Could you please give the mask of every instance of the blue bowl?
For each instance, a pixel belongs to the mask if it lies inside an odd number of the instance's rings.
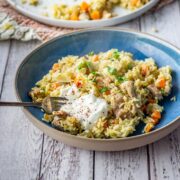
[[[173,70],[173,86],[171,94],[161,102],[165,110],[163,114],[162,118],[159,124],[155,127],[154,131],[148,134],[153,133],[166,127],[179,119],[180,113],[180,51],[173,46],[161,40],[146,34],[124,30],[121,30],[113,28],[108,28],[104,29],[97,29],[85,30],[73,33],[58,37],[50,41],[45,43],[39,47],[27,56],[21,64],[18,69],[16,76],[16,83],[15,81],[17,95],[21,101],[31,101],[30,96],[29,98],[28,93],[38,80],[40,80],[49,70],[55,62],[59,59],[65,56],[70,55],[75,55],[82,56],[92,51],[96,53],[109,50],[109,49],[116,48],[120,50],[131,52],[134,56],[135,59],[139,59],[141,60],[150,57],[154,58],[156,62],[159,67],[163,66],[170,65]],[[26,108],[25,111],[29,113],[34,120],[32,121],[36,124],[43,124],[43,127],[38,127],[44,131],[52,136],[51,133],[49,133],[44,129],[52,130],[56,133],[58,133],[57,130],[53,129],[50,125],[42,121],[43,114],[40,109],[32,108]],[[137,129],[137,131],[131,136],[136,137],[142,136],[143,124],[140,124]],[[176,95],[176,100],[177,101],[173,102],[169,100]],[[128,137],[124,139],[132,138],[133,137]],[[68,135],[68,137],[72,137],[72,135]],[[64,134],[66,133],[60,132]]]

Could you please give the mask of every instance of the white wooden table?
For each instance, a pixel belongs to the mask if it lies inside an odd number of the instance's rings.
[[[147,146],[128,151],[120,152],[96,152],[83,150],[71,147],[56,141],[44,134],[30,123],[20,108],[8,108],[0,107],[0,180],[27,180],[31,179],[54,180],[89,180],[93,179],[100,180],[112,180],[116,179],[121,180],[157,180],[161,179],[180,180],[180,128],[175,131],[171,134],[163,139],[157,142]],[[169,41],[180,48],[180,1],[178,0],[176,2],[164,8],[153,14],[147,14],[131,22],[119,26],[133,29],[153,34]],[[31,50],[37,46],[38,42],[23,43],[15,41],[8,41],[4,42],[0,42],[0,100],[16,100],[14,89],[14,79],[16,70],[19,64],[22,60]],[[154,27],[160,32],[153,32]]]

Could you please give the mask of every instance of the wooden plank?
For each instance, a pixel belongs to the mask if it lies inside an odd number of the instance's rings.
[[[93,178],[93,152],[79,149],[68,146],[62,143],[56,141],[49,137],[45,136],[43,150],[42,162],[41,173],[40,178],[43,179],[68,179],[66,180],[75,179],[82,180],[86,179],[89,180]]]
[[[1,89],[4,77],[5,69],[8,57],[10,46],[10,41],[6,41],[4,42],[0,42],[0,91],[1,93]]]
[[[128,151],[118,152],[96,152],[95,157],[95,179],[100,180],[109,180],[116,179],[123,180],[127,179],[132,180],[132,179],[147,180],[148,178],[147,162],[146,147],[142,147],[144,148],[140,148]]]
[[[154,13],[148,14],[142,17],[140,21],[141,23],[141,31],[143,32],[147,32],[154,35],[159,37],[179,47],[180,47],[180,35],[179,37],[180,29],[180,21],[178,21],[180,14],[179,10],[180,8],[179,6],[180,2],[176,1],[173,3],[161,9]]]
[[[155,180],[168,179],[179,180],[180,178],[180,128],[176,129],[172,134],[153,144],[149,146],[150,173],[151,179]],[[152,15],[147,15],[141,19],[141,23],[142,31],[148,32],[167,40],[168,41],[174,44],[179,47],[180,47],[180,35],[179,37],[180,29],[180,23],[179,19],[180,15],[180,2],[176,0],[176,2],[160,10]],[[154,28],[158,30],[158,32],[154,32],[153,33],[152,28]]]
[[[20,108],[0,107],[0,114],[1,117],[0,122],[0,133],[1,131],[0,140],[0,179],[10,180],[13,179],[23,180],[26,179],[39,179],[39,172],[41,155],[42,145],[42,133],[38,130],[29,122],[24,114]],[[14,90],[14,79],[16,70],[18,65],[22,59],[37,43],[26,43],[28,44],[23,43],[13,42],[10,52],[5,78],[3,85],[3,89],[1,99],[8,101],[16,101]]]
[[[95,152],[95,166],[94,164],[95,170],[94,175],[95,179],[100,180],[107,180],[118,179],[122,180],[127,179],[141,179],[145,180],[148,179],[147,154],[146,147],[141,147],[143,148],[138,148],[133,150],[120,152],[111,152],[113,153],[107,152]],[[127,28],[137,30],[139,30],[139,19],[137,19],[130,22],[123,24],[118,27],[122,28]]]
[[[131,20],[131,21],[115,26],[117,27],[125,29],[130,29],[134,30],[139,31],[140,25],[139,18],[134,19],[136,20]]]
[[[155,180],[160,180],[167,179],[171,180],[171,179],[175,180],[179,180],[180,178],[180,133],[180,129],[177,130],[165,138],[151,145],[149,145],[150,163],[150,166],[151,178]]]

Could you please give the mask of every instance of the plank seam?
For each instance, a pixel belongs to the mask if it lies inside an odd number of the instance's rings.
[[[92,179],[95,180],[95,151],[93,151],[93,175]]]
[[[149,148],[150,145],[148,145],[146,146],[147,152],[147,160],[148,174],[148,180],[151,180],[151,172],[150,171],[151,169],[150,166],[151,168],[150,163],[150,149],[149,151],[150,146]]]
[[[150,159],[149,146],[149,145],[146,146],[147,160],[147,169],[148,167],[147,172],[148,176],[148,180],[151,180],[151,175],[150,171],[151,173]],[[142,32],[142,28],[141,23],[142,23],[141,20],[141,16],[138,21],[139,23],[139,28],[140,32]]]
[[[8,64],[11,50],[12,42],[10,39],[9,45],[7,58],[4,70],[2,81],[0,88],[0,100],[2,95],[4,83],[7,69]]]
[[[179,14],[180,12],[180,1],[178,1],[179,7]]]
[[[41,175],[42,163],[43,154],[44,146],[44,136],[45,136],[43,132],[42,142],[41,153],[40,161],[39,170],[39,178],[38,179],[40,180],[41,179]]]

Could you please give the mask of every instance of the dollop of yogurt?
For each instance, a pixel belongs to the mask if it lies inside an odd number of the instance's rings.
[[[97,122],[98,119],[102,117],[106,117],[108,113],[108,105],[106,101],[104,99],[100,98],[97,97],[92,94],[87,94],[75,99],[69,98],[66,96],[69,100],[69,102],[65,105],[61,107],[61,110],[78,119],[86,130],[92,127],[93,124]]]
[[[81,94],[79,90],[75,84],[71,85],[73,86],[69,86],[67,87],[61,88],[60,92],[60,96],[63,97],[64,97],[71,101],[72,100],[74,100],[78,98],[79,96],[80,98],[80,94]]]

